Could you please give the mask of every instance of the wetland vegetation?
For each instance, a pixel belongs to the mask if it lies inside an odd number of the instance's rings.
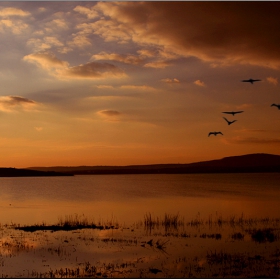
[[[119,224],[116,220],[94,222],[89,220],[85,215],[69,215],[58,219],[57,224],[49,225],[43,223],[31,225],[7,224],[0,227],[1,241],[0,264],[3,278],[116,278],[280,278],[280,218],[251,218],[244,215],[237,217],[223,217],[217,214],[206,219],[200,218],[200,214],[189,220],[179,214],[165,214],[160,217],[147,212],[142,219],[128,226]]]
[[[0,277],[5,278],[234,278],[280,278],[280,224],[279,209],[280,190],[279,185],[280,173],[248,174],[237,174],[172,174],[79,176],[0,178],[1,195],[0,200]]]

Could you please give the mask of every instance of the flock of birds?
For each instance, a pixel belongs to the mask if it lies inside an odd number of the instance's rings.
[[[230,114],[234,116],[236,114],[242,113],[245,111],[229,111],[225,112],[221,112],[225,114]],[[262,80],[258,79],[251,79],[251,78],[247,80],[242,80],[242,82],[248,82],[252,84],[255,82],[260,81]],[[223,135],[223,133],[219,131],[218,132],[216,131],[211,131],[213,132],[209,132],[208,137],[211,135],[214,135],[215,136],[219,134]],[[229,121],[227,118],[223,117],[227,123],[229,125],[230,125],[237,121],[238,120],[235,120]],[[275,104],[274,102],[271,106],[271,107],[274,106],[278,108],[280,111],[280,104]]]

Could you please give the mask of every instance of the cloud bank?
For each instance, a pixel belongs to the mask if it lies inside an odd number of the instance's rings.
[[[29,62],[34,63],[41,68],[45,70],[50,74],[54,76],[59,79],[68,79],[72,78],[77,79],[92,79],[112,77],[122,77],[126,76],[124,72],[119,68],[111,64],[107,63],[90,62],[85,64],[80,65],[71,67],[67,61],[63,61],[56,58],[53,54],[44,52],[46,53],[37,53],[24,56],[23,60]]]
[[[153,46],[177,55],[186,56],[194,56],[204,61],[218,65],[245,64],[259,65],[278,69],[280,65],[280,55],[278,49],[280,39],[277,35],[280,27],[278,12],[280,8],[280,2],[257,2],[253,3],[248,2],[131,2],[98,2],[92,9],[105,17],[91,23],[78,25],[80,29],[85,34],[93,33],[100,36],[107,42],[115,41],[119,43],[133,42],[146,47]],[[155,64],[148,64],[149,67],[164,67],[163,62]]]

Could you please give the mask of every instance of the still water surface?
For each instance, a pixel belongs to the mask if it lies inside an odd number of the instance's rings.
[[[173,175],[166,174],[154,175],[89,175],[69,177],[40,177],[18,178],[0,178],[0,223],[13,223],[28,224],[45,222],[50,223],[56,223],[59,217],[76,214],[83,215],[96,222],[113,220],[123,224],[129,224],[143,220],[146,213],[161,217],[165,214],[179,214],[188,220],[196,217],[205,218],[217,215],[225,218],[234,216],[239,217],[243,214],[247,217],[279,217],[280,209],[280,174],[276,173],[264,174],[187,174]]]

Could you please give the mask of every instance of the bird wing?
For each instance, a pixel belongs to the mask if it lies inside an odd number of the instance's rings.
[[[225,119],[228,124],[229,122],[224,116],[223,119]]]
[[[251,82],[251,80],[242,80],[242,82]]]
[[[232,114],[234,112],[221,112],[227,114]]]
[[[219,132],[216,133],[219,134],[223,135],[223,133]]]
[[[235,113],[241,113],[245,111],[236,111],[233,113],[237,114]]]

